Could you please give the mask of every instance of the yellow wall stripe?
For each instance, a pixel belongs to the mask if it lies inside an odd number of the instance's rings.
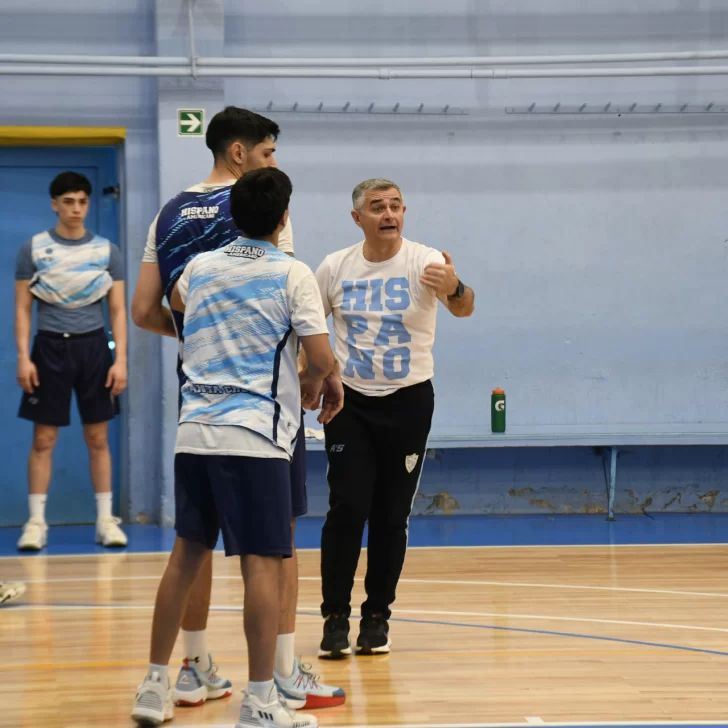
[[[126,136],[126,129],[122,127],[73,127],[51,126],[0,126],[0,146],[68,146],[113,145],[122,143]]]

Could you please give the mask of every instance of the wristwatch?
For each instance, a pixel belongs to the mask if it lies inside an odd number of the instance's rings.
[[[456,290],[454,294],[448,295],[447,299],[455,299],[459,298],[463,296],[465,291],[465,285],[458,278],[458,285]]]

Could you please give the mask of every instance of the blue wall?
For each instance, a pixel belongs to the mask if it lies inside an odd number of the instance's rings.
[[[291,211],[300,256],[315,267],[324,255],[360,239],[348,213],[350,190],[368,176],[391,176],[404,188],[408,207],[405,235],[451,252],[460,275],[477,290],[477,316],[463,322],[441,315],[436,346],[438,402],[433,434],[462,435],[489,431],[489,391],[500,385],[507,391],[509,426],[531,433],[557,432],[574,425],[594,431],[657,430],[669,424],[685,429],[707,422],[728,435],[728,375],[722,339],[714,332],[728,330],[728,307],[722,306],[727,268],[723,206],[728,184],[722,117],[562,117],[506,115],[505,108],[532,104],[591,105],[705,103],[725,97],[723,79],[649,78],[490,82],[439,80],[405,81],[352,80],[232,79],[225,82],[226,101],[262,106],[322,102],[330,107],[415,106],[466,108],[468,115],[451,117],[275,115],[282,127],[279,158],[297,186]],[[512,55],[674,50],[715,46],[728,21],[728,8],[715,2],[700,4],[701,12],[684,13],[660,3],[604,2],[463,2],[357,3],[320,0],[314,3],[227,4],[226,39],[230,55]]]
[[[0,76],[0,125],[124,126],[127,130],[123,168],[122,220],[129,292],[133,291],[148,227],[158,209],[158,165],[156,123],[156,79],[88,77],[62,78]],[[58,4],[9,0],[3,3],[0,42],[4,53],[31,53],[154,55],[154,6],[144,0],[122,3],[94,0],[78,0]],[[134,509],[156,520],[159,512],[159,497],[155,496],[159,475],[157,435],[160,425],[154,394],[160,387],[160,343],[157,338],[131,327],[129,357],[130,385],[124,406],[130,415],[123,423],[122,501],[128,501],[130,484],[137,485],[138,504]],[[0,426],[13,427],[13,421]]]
[[[14,313],[15,263],[18,250],[16,243],[54,225],[56,221],[48,196],[49,179],[71,167],[88,177],[96,193],[92,197],[87,222],[90,229],[109,239],[117,239],[119,226],[119,204],[114,195],[103,195],[100,190],[116,185],[118,178],[118,150],[112,146],[93,147],[45,147],[27,148],[0,147],[0,213],[3,235],[0,251],[0,331],[12,332]],[[28,453],[31,447],[33,427],[29,421],[16,420],[20,397],[16,379],[17,368],[15,340],[11,334],[0,337],[0,390],[5,394],[0,401],[0,422],[6,423],[2,439],[4,448],[2,464],[2,503],[0,507],[0,525],[18,525],[26,521],[28,508],[27,485]],[[74,402],[69,427],[62,429],[54,455],[52,485],[46,516],[49,523],[82,523],[94,519],[95,503],[89,483],[87,448]],[[121,418],[109,426],[109,442],[113,463],[114,507],[118,509],[120,498],[121,452]]]
[[[499,384],[509,393],[509,423],[531,431],[577,424],[586,428],[681,426],[708,422],[727,430],[728,376],[724,353],[728,314],[725,302],[726,257],[724,216],[726,152],[723,116],[575,117],[506,115],[506,108],[536,104],[727,103],[724,79],[687,77],[489,82],[245,79],[189,87],[190,96],[209,93],[208,115],[225,102],[257,108],[292,104],[442,106],[466,108],[463,117],[352,116],[272,113],[282,127],[278,159],[295,184],[292,217],[299,256],[314,267],[326,253],[359,239],[348,215],[350,188],[366,176],[391,176],[404,187],[408,205],[407,236],[452,252],[461,276],[477,290],[477,316],[463,322],[441,315],[436,350],[438,409],[434,426],[437,434],[464,434],[488,430],[488,393]],[[198,0],[203,44],[222,34],[226,55],[490,55],[678,50],[725,47],[728,8],[718,0],[693,5],[623,0],[488,2],[418,0],[362,3],[348,0],[225,2],[222,29],[209,11],[222,0]],[[206,177],[209,161],[200,140],[185,140],[187,153],[164,137],[164,90],[152,79],[0,77],[0,124],[124,125],[128,130],[125,158],[125,230],[130,289],[134,283],[147,229],[159,205],[159,192]],[[604,507],[602,458],[590,448],[537,450],[435,451],[427,461],[418,512],[583,512]],[[79,0],[55,8],[14,0],[5,3],[0,38],[4,52],[151,54],[173,52],[150,3]],[[128,432],[125,468],[130,518],[144,520],[169,520],[169,446],[175,429],[161,395],[173,385],[170,351],[154,336],[132,331]],[[724,510],[725,448],[640,448],[621,455],[617,509]],[[313,454],[310,481],[313,513],[325,510],[323,454]],[[156,6],[174,12],[174,0],[160,0]]]
[[[535,513],[558,514],[593,513],[606,515],[607,505],[603,454],[599,448],[497,448],[457,450],[429,450],[413,512],[418,515],[465,514],[514,514]],[[615,513],[700,512],[728,512],[728,448],[713,446],[696,447],[626,448],[620,452],[615,505]],[[309,454],[309,514],[325,516],[328,500],[325,478],[326,466],[324,452]]]

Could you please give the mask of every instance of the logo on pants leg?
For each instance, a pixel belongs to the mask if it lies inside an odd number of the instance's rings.
[[[405,466],[408,473],[412,473],[417,464],[419,458],[419,454],[412,454],[405,457]]]

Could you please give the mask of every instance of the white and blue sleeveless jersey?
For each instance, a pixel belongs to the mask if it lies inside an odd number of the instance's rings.
[[[241,239],[218,250],[200,254],[188,264],[186,293],[180,280],[180,293],[185,303],[182,361],[184,380],[180,424],[194,422],[211,425],[236,425],[259,433],[292,455],[294,441],[300,424],[301,408],[297,369],[298,337],[294,330],[287,291],[288,275],[293,265],[302,265],[269,243]]]
[[[49,232],[45,231],[34,236],[31,241],[32,262],[35,268],[35,273],[29,283],[30,290],[35,297],[47,303],[68,309],[76,309],[89,306],[103,299],[109,291],[113,282],[109,269],[111,253],[111,243],[106,239],[95,234],[89,242],[73,246],[61,244],[54,239]]]

